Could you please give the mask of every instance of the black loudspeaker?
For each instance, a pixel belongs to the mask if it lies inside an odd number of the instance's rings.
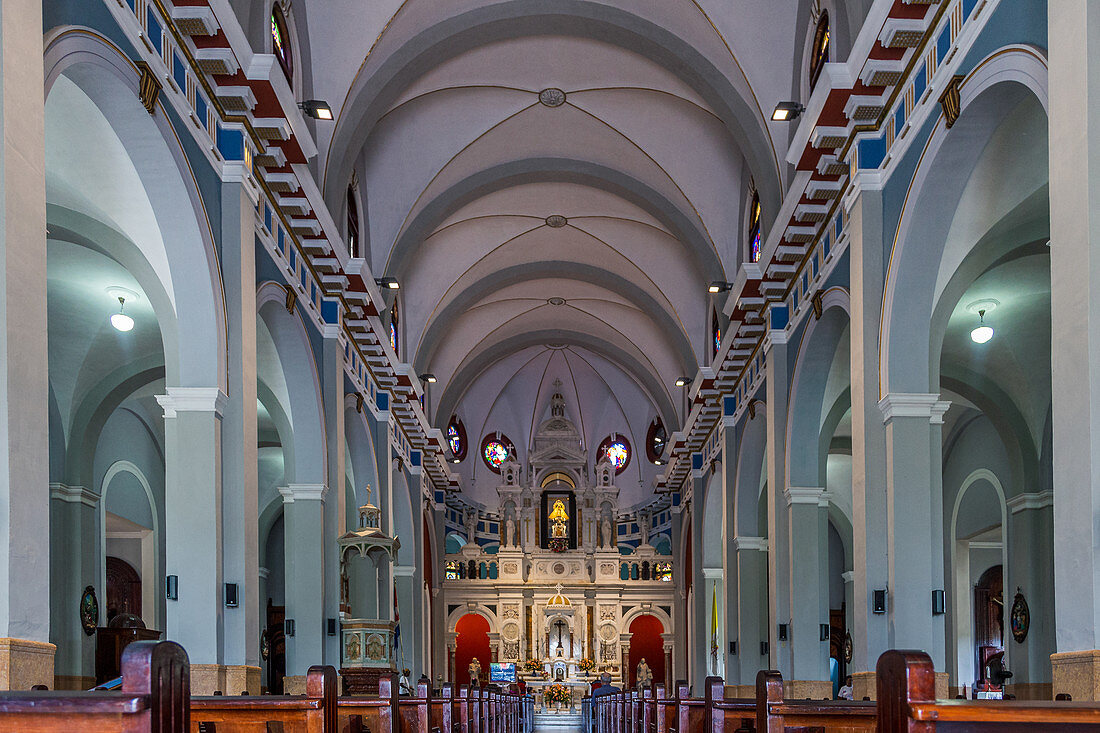
[[[778,624],[777,639],[780,641],[786,641],[788,638],[788,624]]]
[[[284,619],[284,633],[285,637],[293,637],[295,634],[295,623],[294,619]]]
[[[831,636],[829,624],[820,624],[820,641],[829,641]]]
[[[238,585],[235,583],[225,583],[225,607],[234,608],[238,607]]]
[[[737,655],[737,641],[729,641],[729,655]]]
[[[767,656],[769,653],[769,641],[760,641],[760,652],[761,656]]]
[[[166,578],[166,596],[167,600],[178,601],[178,576],[174,575],[168,575]]]
[[[886,613],[887,599],[887,589],[878,589],[873,591],[873,602],[872,609],[874,614],[882,614]]]
[[[337,624],[335,618],[327,618],[327,636],[337,636]]]

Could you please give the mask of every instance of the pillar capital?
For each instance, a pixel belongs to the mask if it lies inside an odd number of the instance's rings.
[[[702,568],[702,575],[704,579],[711,580],[722,580],[725,576],[725,571],[721,568]]]
[[[736,551],[752,551],[767,552],[768,548],[768,543],[767,538],[761,537],[739,536],[734,538],[734,546]]]
[[[878,403],[885,424],[889,424],[894,418],[904,418],[908,417],[928,419],[931,424],[942,424],[944,414],[950,406],[950,401],[941,400],[939,393],[904,393],[896,392],[886,394]]]
[[[784,494],[788,507],[798,504],[802,504],[820,506],[827,506],[828,502],[828,498],[824,489],[815,487],[789,487],[784,490]]]
[[[1025,511],[1053,507],[1054,499],[1052,490],[1044,490],[1046,491],[1024,493],[1011,498],[1006,501],[1009,511],[1013,514]]]
[[[82,486],[71,486],[61,483],[50,483],[50,498],[62,501],[68,503],[78,503],[93,508],[97,506],[100,496],[96,493]]]
[[[324,501],[328,491],[327,485],[323,484],[292,484],[277,488],[282,496],[284,504],[290,504],[299,501]]]
[[[219,418],[222,414],[228,398],[226,394],[216,387],[168,387],[165,395],[157,395],[156,399],[163,409],[165,418],[175,418],[178,412],[213,412]]]

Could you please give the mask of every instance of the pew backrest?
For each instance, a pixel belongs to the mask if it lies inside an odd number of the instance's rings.
[[[331,666],[314,666],[307,671],[306,696],[204,696],[191,698],[192,732],[197,733],[248,733],[279,727],[285,733],[337,733],[337,681],[335,669]]]
[[[337,699],[338,731],[343,733],[400,733],[401,725],[398,691],[395,675],[387,673],[379,677],[379,692],[377,697],[350,696]]]
[[[889,650],[879,657],[876,669],[879,728],[883,733],[932,733],[936,731],[964,731],[978,733],[1012,730],[1045,731],[1057,730],[1074,731],[1100,731],[1100,703],[1048,702],[1040,701],[935,700],[935,673],[931,658],[922,651],[904,650]]]
[[[758,733],[782,733],[791,729],[817,730],[823,733],[873,733],[876,729],[877,710],[874,703],[842,700],[786,700],[784,694],[784,684],[781,674],[774,670],[762,670],[757,674],[756,691],[756,729]]]
[[[130,644],[123,653],[122,662],[123,684],[120,692],[78,692],[62,693],[38,691],[0,693],[0,730],[25,731],[29,733],[59,733],[78,730],[84,733],[114,732],[133,733],[187,733],[189,724],[189,664],[185,651],[177,643],[144,641]]]

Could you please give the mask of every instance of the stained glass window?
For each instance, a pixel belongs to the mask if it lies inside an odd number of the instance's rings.
[[[597,452],[597,462],[608,460],[616,470],[616,474],[620,474],[628,466],[631,456],[631,449],[628,441],[623,437],[616,434],[612,434],[602,442]]]
[[[293,80],[293,71],[292,60],[287,23],[280,2],[275,2],[272,7],[270,22],[272,41],[272,49],[289,80]]]
[[[672,578],[672,563],[657,563],[655,566],[655,579],[662,582],[671,582]]]
[[[761,254],[761,210],[758,192],[753,191],[750,207],[748,237],[749,242],[750,258],[751,262],[759,262]]]
[[[721,321],[716,309],[712,309],[712,316],[713,354],[717,355],[717,354],[721,347],[722,334]]]
[[[500,473],[500,468],[504,462],[515,455],[514,446],[508,438],[502,434],[493,433],[486,436],[482,443],[481,450],[482,457],[488,468],[496,473]]]
[[[459,566],[457,561],[449,561],[446,563],[445,576],[445,580],[455,580],[460,579],[460,575]]]
[[[467,450],[466,443],[466,432],[461,420],[453,415],[447,429],[447,438],[449,447],[451,451],[453,460],[458,463],[465,458]]]
[[[352,258],[358,258],[362,256],[359,250],[360,246],[359,239],[359,220],[355,190],[352,186],[348,186],[347,193],[347,243],[349,254]]]
[[[665,451],[667,436],[665,428],[659,416],[654,418],[649,427],[647,434],[646,445],[647,457],[651,462],[659,464]]]
[[[389,336],[390,344],[398,358],[400,358],[399,347],[399,329],[400,319],[398,302],[395,296],[390,311]]]
[[[830,50],[830,33],[828,12],[823,10],[820,15],[815,30],[810,60],[809,72],[810,90],[814,88],[821,74],[825,63],[829,62]]]

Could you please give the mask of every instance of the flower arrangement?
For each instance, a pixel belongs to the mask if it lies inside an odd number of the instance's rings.
[[[536,659],[528,659],[523,664],[523,671],[530,674],[539,673],[543,672],[543,661]]]
[[[554,552],[559,553],[567,551],[569,548],[569,539],[562,537],[556,537],[549,540],[549,549]]]
[[[548,686],[545,690],[544,697],[547,701],[557,703],[571,703],[571,693],[569,688],[559,682]]]
[[[585,673],[589,673],[596,669],[596,664],[592,659],[584,658],[579,662],[578,667],[581,671]]]

